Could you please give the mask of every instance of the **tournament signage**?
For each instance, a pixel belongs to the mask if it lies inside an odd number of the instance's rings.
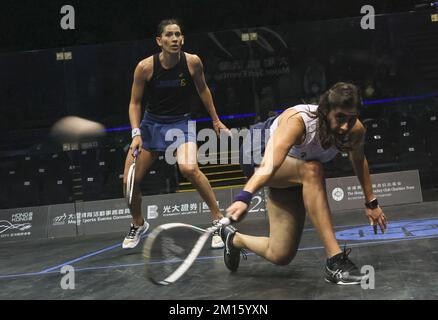
[[[83,202],[48,206],[0,210],[0,241],[13,241],[31,239],[56,238],[73,236],[127,231],[131,222],[131,214],[125,199],[113,199],[103,201]],[[186,192],[142,197],[142,213],[153,228],[160,224],[172,222],[181,222],[205,227],[211,223],[211,213],[208,207],[197,192]],[[422,202],[422,196],[418,171],[413,170],[372,175],[373,190],[381,205],[392,205],[409,203]],[[351,177],[333,178],[326,180],[327,193],[330,206],[333,211],[364,208],[364,194],[356,176]],[[245,220],[252,219],[266,218],[266,191],[261,189],[254,195]],[[219,208],[223,214],[241,189],[215,190]]]
[[[76,210],[75,215],[78,235],[84,235],[115,232],[120,232],[128,230],[131,222],[131,215],[125,199],[114,199],[108,200],[76,203]]]
[[[0,210],[0,240],[12,240],[58,238],[82,235],[98,234],[116,232],[126,232],[131,222],[131,214],[124,198],[99,201],[81,202],[29,208]],[[197,192],[188,192],[148,196],[143,196],[142,201],[142,213],[153,228],[161,224],[172,222],[179,222],[203,226],[209,225],[212,220],[210,209]],[[264,191],[260,190],[253,198],[247,219],[263,217],[265,212]],[[223,214],[232,201],[233,198],[241,189],[228,189],[226,190],[216,190],[215,193],[219,208]]]
[[[154,227],[160,224],[172,222],[179,222],[197,225],[209,224],[212,220],[211,213],[207,205],[197,192],[184,192],[182,193],[178,193],[163,195],[143,197],[142,208],[145,217],[152,227]],[[221,212],[225,212],[225,210],[231,203],[231,189],[226,190],[218,190],[214,191],[219,208]]]
[[[0,210],[0,241],[9,240],[14,241],[43,238],[47,238],[47,217],[48,208],[46,205],[41,207],[32,207]]]
[[[371,175],[373,191],[378,200],[380,205],[385,206],[391,205],[413,203],[422,202],[422,196],[421,187],[418,170],[413,170],[409,171],[405,171],[377,174]],[[336,178],[326,179],[326,189],[330,207],[332,211],[341,210],[364,208],[365,201],[362,188],[356,176]]]
[[[77,224],[76,211],[75,204],[71,203],[67,203],[69,204],[52,205],[48,207],[48,219],[47,236],[50,238],[57,238],[75,236],[77,235]]]
[[[202,199],[197,192],[189,192],[185,193],[177,193],[142,197],[142,212],[144,217],[148,222],[152,228],[161,224],[171,222],[179,222],[198,225],[205,225],[211,223],[211,215],[210,210],[207,205]],[[78,235],[84,235],[115,232],[126,232],[129,228],[131,221],[131,214],[124,198],[109,200],[77,203],[75,215]],[[231,190],[219,190],[215,192],[219,207],[222,212],[231,204]]]

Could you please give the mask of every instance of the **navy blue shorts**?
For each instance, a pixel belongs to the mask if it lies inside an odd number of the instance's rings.
[[[156,115],[145,111],[144,117],[140,125],[141,135],[143,142],[143,148],[146,150],[158,152],[164,152],[171,145],[176,148],[185,143],[190,142],[196,142],[196,128],[193,126],[192,130],[189,129],[190,114],[171,116]],[[166,133],[169,139],[166,140]]]

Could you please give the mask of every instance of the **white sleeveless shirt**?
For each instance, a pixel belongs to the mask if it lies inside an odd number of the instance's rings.
[[[311,118],[312,113],[317,111],[318,105],[307,105],[302,104],[286,109],[288,110],[292,109],[298,111],[302,118],[305,125],[306,133],[304,142],[299,145],[295,145],[288,151],[288,156],[306,161],[310,161],[315,160],[324,163],[333,159],[339,152],[337,148],[333,146],[326,150],[321,146],[317,132],[318,118]],[[270,137],[278,127],[279,116],[277,117],[270,127]]]

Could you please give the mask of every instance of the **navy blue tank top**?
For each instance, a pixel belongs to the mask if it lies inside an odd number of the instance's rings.
[[[194,83],[189,71],[186,58],[185,53],[181,51],[180,59],[178,63],[170,69],[163,68],[159,59],[159,54],[155,54],[153,57],[153,75],[150,81],[146,82],[146,89],[149,95],[149,100],[146,106],[146,110],[151,113],[158,115],[182,115],[190,113],[193,101],[193,97],[196,92]]]

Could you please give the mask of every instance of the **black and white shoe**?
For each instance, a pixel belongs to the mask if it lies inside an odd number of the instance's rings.
[[[325,271],[325,278],[326,282],[334,283],[340,285],[356,285],[360,284],[368,279],[368,275],[363,275],[352,261],[348,257],[352,249],[346,249],[344,246],[344,251],[338,254],[327,260]]]
[[[233,244],[233,239],[235,234],[238,230],[233,226],[229,225],[220,229],[220,234],[223,241],[225,245],[224,250],[224,261],[226,266],[230,271],[234,272],[238,269],[240,261],[240,253],[246,260],[246,252],[242,249],[236,248]]]
[[[144,224],[141,226],[135,226],[131,222],[131,226],[129,231],[123,242],[122,247],[124,249],[131,249],[136,247],[140,241],[141,240],[141,236],[146,233],[149,227],[149,225],[144,219]]]

